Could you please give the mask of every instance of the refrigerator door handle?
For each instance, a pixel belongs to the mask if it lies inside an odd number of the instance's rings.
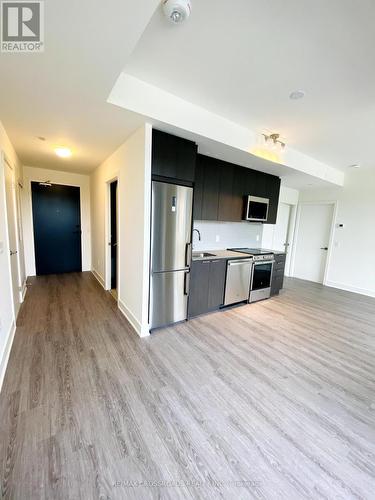
[[[184,276],[184,295],[188,296],[189,295],[190,281],[190,272],[186,272]]]
[[[188,242],[187,244],[186,242],[185,253],[185,263],[186,267],[190,267],[192,255],[192,244]]]

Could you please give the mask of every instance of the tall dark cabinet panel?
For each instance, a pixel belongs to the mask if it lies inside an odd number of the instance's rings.
[[[219,186],[220,188],[220,174],[217,163],[215,160],[209,157],[203,157],[203,161],[200,162],[200,167],[203,168],[204,181],[202,205],[202,220],[218,220]]]
[[[207,304],[208,310],[214,310],[218,308],[223,305],[224,301],[224,295],[226,272],[227,261],[223,259],[221,260],[214,260],[210,262],[208,297]]]
[[[232,221],[235,217],[234,213],[233,198],[233,188],[234,166],[231,164],[224,162],[219,162],[219,172],[220,178],[219,191],[218,214],[218,221]]]
[[[197,155],[195,175],[194,191],[193,212],[193,220],[202,220],[202,207],[204,187],[204,168],[201,164],[203,158],[201,155]]]
[[[244,198],[246,191],[244,188],[246,181],[247,173],[245,168],[235,165],[234,164],[233,171],[233,178],[232,201],[232,205],[233,221],[238,222],[243,221],[244,209]]]
[[[196,163],[197,147],[195,143],[157,130],[153,130],[152,165],[152,175],[156,178],[167,178],[192,184],[195,179],[195,169]]]
[[[190,285],[188,313],[189,317],[193,317],[207,312],[208,308],[209,272],[210,274],[210,261],[193,261],[191,266],[190,277]]]
[[[269,210],[267,224],[276,224],[277,219],[278,205],[279,201],[280,189],[281,179],[277,177],[272,176],[272,180],[270,181],[269,186],[268,196],[270,200]]]

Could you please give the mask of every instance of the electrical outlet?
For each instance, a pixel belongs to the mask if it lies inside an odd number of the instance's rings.
[[[220,242],[220,235],[216,235],[215,240],[216,242]]]

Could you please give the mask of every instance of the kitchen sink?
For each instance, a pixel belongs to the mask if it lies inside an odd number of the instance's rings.
[[[194,257],[192,258],[200,258],[211,257],[215,257],[215,254],[210,253],[206,252],[193,252],[192,256]]]

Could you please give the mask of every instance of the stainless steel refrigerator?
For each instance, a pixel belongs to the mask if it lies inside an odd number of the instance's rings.
[[[193,188],[161,182],[152,181],[151,259],[150,298],[150,328],[153,329],[187,319],[187,305],[188,301],[191,254],[191,233]]]

